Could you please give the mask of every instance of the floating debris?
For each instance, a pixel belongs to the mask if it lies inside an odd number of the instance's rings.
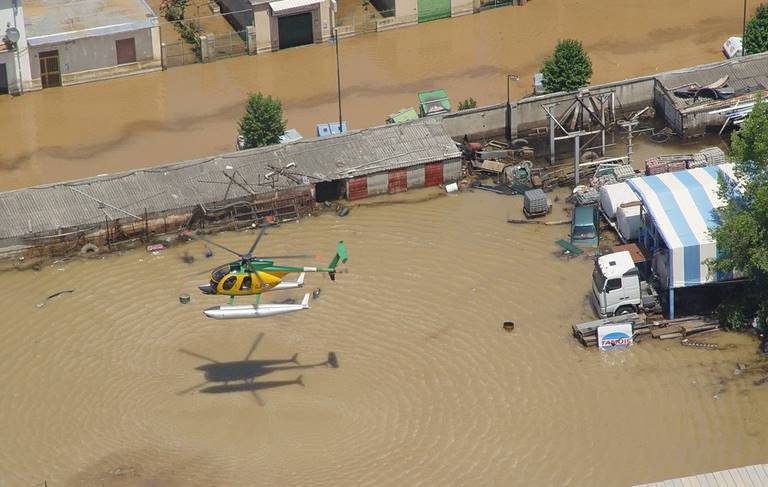
[[[179,296],[179,300],[181,304],[187,304],[190,302],[191,298],[189,294],[182,294]]]
[[[47,296],[44,301],[41,302],[36,304],[36,307],[39,309],[44,307],[47,305],[48,301],[63,294],[69,293],[73,293],[76,289],[66,289]]]

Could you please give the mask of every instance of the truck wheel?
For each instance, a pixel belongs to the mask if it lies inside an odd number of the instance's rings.
[[[625,315],[629,314],[634,313],[634,308],[631,306],[621,306],[615,311],[614,315],[617,316]]]

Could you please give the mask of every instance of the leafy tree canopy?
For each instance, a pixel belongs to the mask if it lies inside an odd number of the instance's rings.
[[[258,93],[249,95],[246,107],[245,113],[239,123],[239,133],[244,141],[245,148],[252,148],[275,144],[279,142],[279,137],[285,132],[286,122],[283,118],[281,101]]]
[[[558,42],[551,57],[546,59],[541,71],[543,75],[543,85],[547,92],[574,91],[588,84],[593,73],[592,64],[580,41],[570,39],[566,39]]]

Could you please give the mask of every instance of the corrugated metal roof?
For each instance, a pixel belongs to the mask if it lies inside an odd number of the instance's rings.
[[[635,487],[678,487],[682,486],[691,487],[732,487],[736,486],[745,487],[763,487],[768,485],[768,465],[764,464],[756,465],[726,470],[710,473],[675,479],[639,485]]]
[[[143,0],[28,0],[24,4],[24,14],[27,40],[31,46],[68,41],[79,38],[105,35],[142,29],[157,25],[157,16]]]
[[[0,193],[0,239],[21,237],[27,234],[43,234],[90,224],[102,224],[106,218],[125,218],[130,213],[140,217],[146,208],[149,214],[240,198],[254,194],[267,194],[275,190],[302,186],[313,182],[337,179],[415,165],[427,162],[460,158],[455,142],[446,134],[440,119],[425,119],[407,123],[377,127],[316,139],[303,139],[295,142],[248,150],[202,159],[84,179]],[[281,175],[276,178],[274,190],[265,177],[272,171],[269,166],[283,168],[290,163],[296,164],[289,171],[297,177],[298,182]],[[229,175],[236,174],[240,186],[230,183]],[[110,206],[100,205],[94,198],[103,201]]]
[[[657,79],[672,99],[677,107],[682,109],[712,102],[710,98],[701,98],[695,102],[691,99],[680,98],[674,94],[674,90],[690,84],[696,83],[703,86],[716,81],[724,76],[728,76],[728,87],[733,88],[736,96],[768,89],[768,52],[744,57],[739,57],[724,61],[696,67],[684,70],[670,72],[657,75]]]

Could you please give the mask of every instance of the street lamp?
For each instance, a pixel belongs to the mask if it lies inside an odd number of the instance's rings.
[[[511,113],[510,90],[510,80],[519,81],[519,76],[513,74],[509,74],[506,76],[507,84],[507,102],[505,114],[505,135],[508,145],[512,146],[511,145]]]
[[[744,0],[743,5],[743,20],[742,41],[742,53],[741,51],[742,58],[745,54],[745,40],[746,20],[747,4],[747,0]]]
[[[336,63],[337,71],[337,93],[338,101],[339,123],[339,132],[342,133],[342,113],[340,81],[340,73],[339,50],[339,40],[336,21],[337,4],[337,0],[331,0],[331,7],[333,14],[333,38],[335,46]]]

